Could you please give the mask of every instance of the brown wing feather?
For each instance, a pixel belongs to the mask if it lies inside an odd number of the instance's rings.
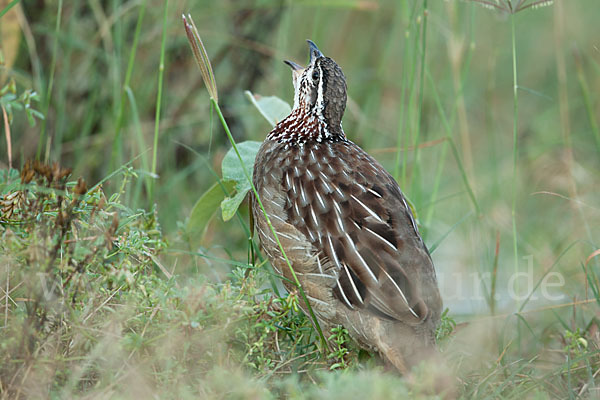
[[[379,163],[350,141],[341,141],[327,146],[308,143],[304,146],[283,151],[267,150],[259,154],[266,159],[256,164],[275,166],[268,173],[255,174],[255,183],[261,187],[259,176],[274,184],[276,180],[286,194],[283,207],[285,219],[308,239],[324,265],[333,264],[339,278],[331,288],[335,296],[350,309],[363,309],[382,317],[418,324],[430,314],[440,315],[441,303],[433,267],[429,254],[418,233],[412,215],[397,184]]]
[[[321,163],[306,163],[307,169],[304,175],[296,178],[305,184],[298,192],[296,197],[292,196],[288,205],[291,216],[300,225],[304,224],[307,232],[314,232],[315,244],[321,249],[323,256],[337,264],[339,269],[338,285],[333,288],[335,296],[350,307],[365,309],[388,318],[418,323],[427,317],[431,306],[437,314],[439,295],[436,284],[429,285],[421,279],[429,273],[435,277],[432,263],[426,248],[417,232],[412,215],[397,184],[379,163],[351,142],[339,142],[317,156]],[[425,297],[433,300],[429,307],[423,299],[422,292],[428,292]],[[319,170],[323,170],[326,174],[319,174]]]

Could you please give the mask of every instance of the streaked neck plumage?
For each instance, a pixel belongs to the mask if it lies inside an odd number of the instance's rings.
[[[304,106],[301,102],[299,106],[294,108],[289,116],[278,123],[268,135],[266,139],[293,145],[302,145],[310,141],[315,141],[319,143],[326,141],[340,141],[347,140],[342,128],[341,123],[336,127],[329,126],[323,117],[314,107],[310,109]]]

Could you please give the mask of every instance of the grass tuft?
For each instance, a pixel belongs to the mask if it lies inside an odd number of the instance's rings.
[[[0,104],[2,111],[0,158],[0,398],[410,398],[435,398],[434,391],[458,398],[598,398],[600,355],[598,312],[600,306],[598,197],[600,136],[597,111],[600,76],[596,39],[597,0],[552,3],[540,0],[480,0],[453,2],[414,0],[295,2],[261,1],[259,5],[201,0],[194,2],[38,2],[3,1],[0,7]],[[239,163],[240,143],[262,141],[271,127],[242,95],[248,89],[255,105],[272,107],[271,122],[279,120],[293,89],[283,59],[305,60],[305,38],[311,38],[345,70],[349,99],[343,125],[346,134],[393,172],[418,215],[419,228],[432,253],[446,310],[437,337],[447,381],[431,366],[418,366],[408,378],[389,373],[378,356],[359,349],[341,326],[322,335],[298,308],[305,300],[300,289],[287,293],[252,240],[246,204],[238,201],[223,220],[219,202],[236,195],[236,184],[224,180],[223,159],[239,165],[239,179],[251,182],[249,163]],[[176,8],[189,10],[184,19],[188,44]],[[553,46],[539,46],[554,35]],[[326,335],[332,348],[320,345]]]

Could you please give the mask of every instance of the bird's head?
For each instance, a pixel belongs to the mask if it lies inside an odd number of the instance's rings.
[[[291,61],[285,61],[292,69],[294,89],[294,109],[301,109],[308,114],[315,115],[321,122],[326,124],[331,133],[341,130],[341,122],[345,109],[347,98],[345,77],[340,67],[331,58],[324,56],[314,43],[308,39],[310,59],[308,66],[303,67]]]

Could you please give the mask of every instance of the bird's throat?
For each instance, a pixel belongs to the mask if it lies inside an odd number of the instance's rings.
[[[314,141],[318,143],[328,141],[338,141],[345,140],[345,135],[340,124],[336,126],[333,126],[313,109],[307,109],[301,105],[293,110],[291,114],[276,125],[266,138],[272,140],[288,144],[292,146],[299,145]]]

